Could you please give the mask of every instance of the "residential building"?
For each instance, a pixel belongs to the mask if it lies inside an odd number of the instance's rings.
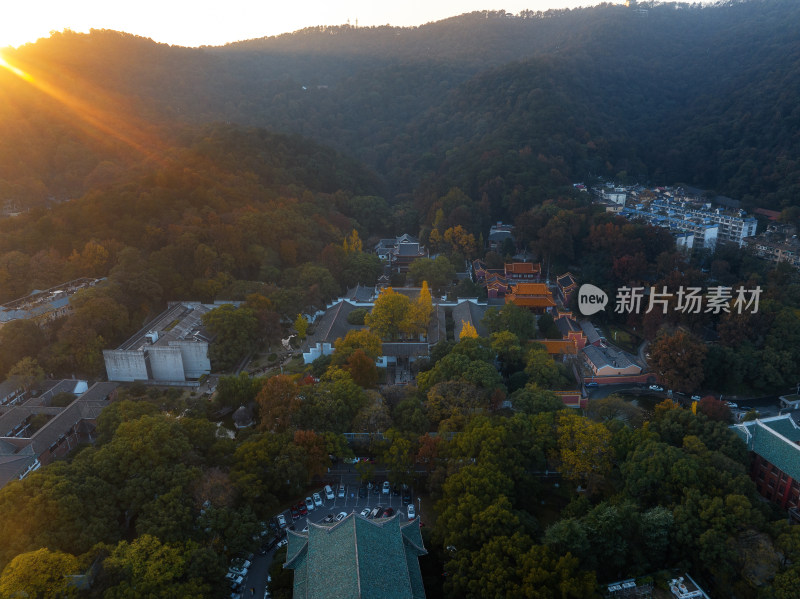
[[[688,199],[667,197],[663,195],[646,204],[642,203],[628,206],[620,213],[627,217],[644,220],[654,225],[679,232],[691,232],[694,236],[694,247],[713,248],[717,242],[734,243],[741,247],[745,238],[755,235],[758,223],[755,218],[746,216],[743,210],[730,210],[723,207],[712,207],[711,203]]]
[[[751,456],[750,474],[760,494],[785,509],[797,509],[800,505],[800,427],[789,413],[779,416],[755,420],[733,425],[732,429],[746,444]]]
[[[328,524],[309,523],[307,532],[288,531],[288,544],[285,568],[294,570],[293,596],[298,599],[424,599],[425,593],[418,558],[427,554],[422,541],[418,519],[402,522],[402,513],[387,519],[370,519],[351,513],[341,521]]]
[[[6,380],[0,384],[0,406],[11,405],[22,399],[23,389],[19,383],[11,380]]]
[[[651,211],[641,204],[635,206],[625,208],[619,213],[628,219],[644,221],[654,226],[668,229],[676,235],[684,235],[688,234],[692,236],[692,247],[714,250],[720,237],[719,225],[713,222],[708,218],[701,217],[685,218],[678,216]],[[689,245],[684,236],[679,242],[676,238],[676,245],[685,249]]]
[[[613,189],[602,189],[601,196],[604,201],[608,203],[624,206],[626,201],[627,195],[625,188],[621,187],[617,187]]]
[[[71,312],[72,308],[70,304],[71,297],[80,290],[96,285],[104,279],[79,278],[42,291],[37,289],[29,295],[12,301],[0,306],[0,327],[13,320],[33,320],[41,323],[65,316]]]
[[[135,381],[196,386],[198,378],[211,372],[211,366],[207,348],[211,340],[210,335],[201,322],[203,315],[223,304],[236,302],[220,302],[213,304],[204,304],[197,302],[172,302],[168,308],[117,349],[102,351],[109,381]]]
[[[800,242],[796,235],[790,238],[782,238],[778,236],[765,234],[757,237],[751,237],[745,240],[745,245],[749,248],[759,257],[777,264],[784,262],[790,264],[796,268],[800,268]]]
[[[12,480],[21,479],[42,466],[66,455],[81,443],[92,443],[95,438],[95,425],[98,415],[115,395],[117,383],[95,383],[67,406],[62,408],[49,406],[46,394],[40,397],[27,400],[24,404],[0,410],[0,488]],[[79,381],[63,381],[49,392],[51,396],[60,390],[73,392],[82,388]],[[33,417],[43,415],[49,418],[46,423],[37,430],[32,430]]]

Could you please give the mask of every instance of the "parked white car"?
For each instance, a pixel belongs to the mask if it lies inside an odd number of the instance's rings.
[[[312,497],[313,497],[314,506],[317,507],[321,507],[323,506],[323,502],[319,493],[313,493]]]

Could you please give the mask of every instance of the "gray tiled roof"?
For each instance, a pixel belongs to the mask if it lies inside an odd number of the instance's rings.
[[[352,325],[347,322],[347,316],[358,307],[348,301],[344,300],[328,309],[320,319],[316,326],[313,334],[308,337],[307,346],[312,347],[318,343],[329,343],[333,344],[338,338],[344,338],[349,330],[366,328],[364,326]]]
[[[748,449],[754,452],[793,478],[800,479],[800,427],[792,420],[791,416],[787,415],[741,423],[732,427],[734,431],[747,445]]]
[[[609,347],[602,348],[589,345],[583,349],[588,359],[598,368],[605,366],[609,366],[616,368],[623,369],[635,364],[626,353]]]
[[[26,470],[29,464],[73,431],[79,429],[84,421],[95,420],[107,404],[106,398],[119,384],[112,383],[97,383],[65,408],[36,405],[15,406],[0,417],[0,436],[8,435],[15,428],[33,414],[47,414],[53,417],[30,437],[19,437],[0,439],[0,487],[7,482]]]
[[[1,399],[20,389],[20,385],[18,383],[7,380],[0,383],[0,399]]]
[[[477,332],[480,337],[488,337],[489,333],[481,323],[485,313],[488,308],[488,304],[483,304],[479,305],[469,301],[462,301],[452,309],[452,314],[454,325],[454,335],[455,339],[460,338],[460,334],[463,327],[462,321],[470,322],[475,327]]]
[[[423,253],[420,247],[419,243],[399,243],[396,250],[398,256],[418,256]]]
[[[368,520],[355,514],[349,514],[344,520],[331,526],[310,524],[308,534],[290,532],[286,568],[295,570],[294,599],[336,598],[391,599],[423,599],[425,594],[417,557],[427,554],[422,544],[418,520],[401,525],[398,515],[388,519]]]
[[[566,273],[557,277],[557,284],[562,287],[567,287],[576,284],[573,275],[570,273]]]
[[[568,333],[577,331],[582,330],[576,321],[566,316],[564,316],[555,320],[555,324],[561,333],[565,339]]]
[[[28,452],[21,453],[10,456],[0,456],[0,488],[13,480],[17,480],[36,460],[36,456]]]
[[[590,321],[586,320],[582,320],[580,323],[580,326],[586,336],[588,344],[592,344],[598,342],[601,338],[594,325]]]

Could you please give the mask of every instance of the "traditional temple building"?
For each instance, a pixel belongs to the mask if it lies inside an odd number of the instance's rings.
[[[539,282],[541,274],[541,263],[519,262],[504,264],[504,273],[506,278],[510,283],[519,282]]]
[[[518,283],[511,286],[511,292],[505,295],[505,299],[506,303],[513,303],[518,306],[527,308],[537,313],[542,313],[557,306],[551,293],[546,284],[542,283]]]
[[[428,554],[423,545],[418,519],[402,522],[402,513],[387,519],[369,520],[352,512],[341,521],[328,524],[309,523],[308,533],[289,531],[287,557],[284,567],[294,570],[293,599],[424,599],[425,595],[418,557]]]
[[[577,291],[578,287],[575,277],[569,272],[558,276],[556,280],[559,296],[564,306],[569,308],[572,298]]]

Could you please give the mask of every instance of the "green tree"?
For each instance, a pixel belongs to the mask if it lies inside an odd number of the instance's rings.
[[[421,285],[424,281],[434,290],[440,294],[456,277],[455,266],[444,256],[438,256],[434,259],[422,258],[414,261],[409,267],[409,276],[415,285]]]
[[[191,576],[193,554],[200,549],[190,542],[184,546],[174,546],[161,543],[158,538],[148,535],[142,535],[129,543],[125,541],[119,543],[104,561],[103,565],[109,576],[119,581],[107,589],[104,596],[114,599],[131,599],[144,596],[163,598],[179,596],[207,596],[211,589],[199,576]]]
[[[243,357],[255,350],[259,333],[259,322],[251,309],[243,307],[237,308],[230,304],[225,304],[203,315],[203,323],[214,337],[209,349],[209,356],[213,363],[215,369],[224,370],[232,367]]]
[[[407,484],[412,482],[415,461],[416,449],[415,444],[398,432],[393,430],[388,430],[385,436],[389,439],[389,443],[382,453],[382,462],[386,465],[389,480],[396,484],[402,483]]]
[[[78,597],[77,588],[70,584],[71,580],[68,576],[81,574],[82,570],[79,561],[75,556],[57,551],[51,551],[46,548],[17,555],[2,571],[0,575],[0,597],[35,597],[43,599],[60,599],[66,597]]]
[[[231,480],[244,498],[252,505],[258,505],[267,513],[278,506],[280,499],[285,499],[302,493],[308,481],[308,472],[305,467],[303,450],[292,442],[290,436],[286,434],[262,433],[248,439],[236,449],[231,470]]]
[[[30,391],[35,385],[43,381],[45,377],[44,371],[34,358],[26,357],[19,361],[9,370],[7,375],[9,380],[20,387],[26,392]]]
[[[559,366],[548,353],[546,349],[540,344],[533,344],[527,355],[526,360],[525,372],[529,375],[531,383],[543,388],[559,388],[565,385],[565,381]]]
[[[600,481],[611,472],[611,434],[606,427],[601,424],[595,423],[583,417],[567,412],[560,412],[557,418],[559,455],[562,466],[562,470],[566,477],[585,486],[590,490],[595,490]]]
[[[521,344],[525,344],[530,339],[535,338],[536,326],[536,320],[534,315],[528,310],[511,303],[507,303],[501,309],[489,308],[486,312],[482,322],[490,332],[509,331],[517,336]]]
[[[533,384],[529,384],[523,389],[518,390],[512,394],[510,399],[515,410],[521,411],[527,414],[538,414],[544,412],[556,412],[565,409],[563,401],[556,395],[550,391],[542,389]]]
[[[33,320],[19,319],[10,321],[0,328],[0,378],[4,378],[9,369],[23,358],[28,357],[36,357],[46,344],[46,340],[44,334],[37,324]]]
[[[263,384],[263,379],[255,378],[251,377],[248,373],[244,372],[237,375],[223,376],[218,381],[216,393],[216,400],[219,405],[234,408],[251,403],[256,397]]]
[[[503,370],[507,375],[514,371],[518,370],[521,365],[522,361],[523,350],[518,337],[509,331],[503,330],[491,334],[491,348],[503,365]]]

